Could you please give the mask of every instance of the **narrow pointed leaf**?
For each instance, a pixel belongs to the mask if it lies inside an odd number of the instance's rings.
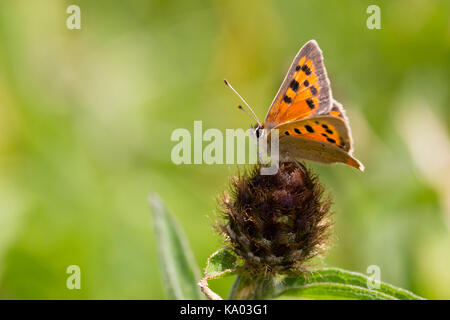
[[[165,207],[161,199],[156,195],[149,196],[149,202],[152,209],[154,222],[156,239],[161,267],[163,280],[165,289],[170,299],[203,299],[197,283],[200,278],[200,271],[194,260],[192,253],[187,240],[184,234],[178,224]]]
[[[397,299],[406,300],[418,300],[424,299],[408,291],[383,282],[378,282],[376,287],[367,285],[374,281],[365,275],[336,268],[327,268],[307,273],[297,277],[288,277],[283,279],[274,286],[272,292],[268,293],[270,297],[275,298],[280,296],[287,297],[293,297],[311,299],[362,299],[385,300],[393,300]]]
[[[362,300],[395,300],[395,298],[377,291],[345,284],[335,283],[313,283],[300,286],[294,289],[290,289],[283,292],[282,299],[286,299],[288,297],[295,297],[304,299],[325,300],[332,300],[345,299],[351,300],[355,299]]]

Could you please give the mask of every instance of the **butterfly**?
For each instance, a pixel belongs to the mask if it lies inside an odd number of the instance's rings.
[[[284,80],[267,113],[265,120],[261,123],[246,102],[241,98],[250,109],[258,123],[255,127],[255,133],[258,138],[265,133],[269,142],[272,131],[277,129],[279,134],[279,152],[281,161],[291,161],[299,159],[304,159],[324,163],[343,163],[364,171],[364,166],[360,161],[353,157],[352,140],[350,126],[342,105],[333,99],[330,84],[324,64],[322,52],[315,40],[310,40],[300,49],[288,71]],[[225,82],[232,90],[236,92],[225,79]]]

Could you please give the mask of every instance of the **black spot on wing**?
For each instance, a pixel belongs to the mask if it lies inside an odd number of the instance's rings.
[[[285,95],[283,99],[285,103],[291,103],[292,101],[292,100],[289,96]]]
[[[296,92],[297,91],[299,87],[299,83],[294,79],[293,79],[290,84],[290,88],[294,91]]]
[[[302,71],[307,75],[310,75],[311,74],[311,70],[305,63],[302,67]]]
[[[306,102],[310,108],[310,109],[314,109],[315,107],[314,103],[312,99],[308,98],[307,100],[306,98]]]
[[[310,126],[309,125],[305,125],[305,128],[308,132],[313,133],[314,133],[314,129]]]

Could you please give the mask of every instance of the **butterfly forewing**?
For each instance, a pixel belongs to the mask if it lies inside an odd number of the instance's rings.
[[[292,121],[308,118],[314,115],[327,114],[331,108],[331,92],[327,75],[323,62],[323,58],[322,53],[315,40],[311,40],[301,48],[294,60],[269,110],[264,123],[265,128],[270,129],[280,124]]]
[[[343,120],[345,124],[349,142],[349,147],[347,151],[351,154],[353,150],[352,143],[352,137],[351,133],[350,124],[347,116],[343,107],[340,103],[335,100],[333,100],[332,107],[330,111],[327,115],[338,118]]]
[[[305,139],[315,140],[324,142],[339,148],[346,152],[351,151],[351,140],[348,128],[344,120],[330,115],[325,115],[302,120],[295,121],[280,125],[274,128],[279,130],[280,137],[286,136],[297,137],[301,137]]]
[[[329,115],[343,119],[346,123],[348,126],[349,124],[348,119],[346,116],[345,111],[342,105],[343,104],[341,104],[335,100],[333,100],[332,108],[331,109],[328,114]]]
[[[279,130],[280,140],[280,153],[285,160],[306,159],[324,163],[336,163],[338,162],[347,164],[363,171],[364,167],[359,161],[352,156],[352,146],[350,130],[344,117],[343,108],[338,104],[340,110],[340,114],[329,114],[291,122],[279,125],[275,129]]]

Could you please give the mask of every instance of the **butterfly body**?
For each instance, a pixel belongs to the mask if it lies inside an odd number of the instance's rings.
[[[323,163],[343,163],[364,171],[364,166],[352,156],[352,141],[349,123],[343,107],[333,99],[327,74],[324,66],[322,53],[316,41],[312,39],[302,47],[293,62],[282,84],[269,109],[264,122],[256,126],[256,136],[258,137],[265,132],[269,143],[272,130],[277,129],[279,133],[279,149],[281,161],[292,161],[300,159],[305,159]]]

